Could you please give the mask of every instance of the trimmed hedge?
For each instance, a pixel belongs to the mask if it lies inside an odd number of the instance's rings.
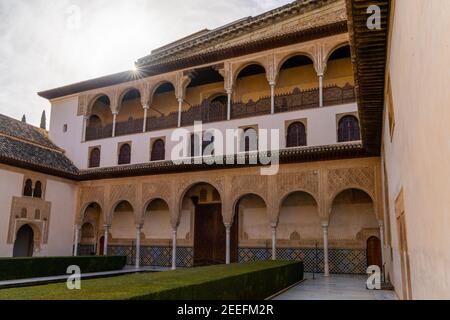
[[[67,290],[65,283],[31,287],[7,289],[0,290],[0,300],[258,300],[265,299],[298,282],[303,280],[303,262],[264,261],[245,264],[222,265],[155,273],[145,273],[128,275],[110,278],[83,280],[81,290]]]
[[[235,265],[235,271],[229,270],[221,275],[216,275],[211,279],[203,279],[182,285],[177,287],[145,294],[130,299],[133,300],[234,300],[263,300],[302,280],[304,275],[304,267],[303,262],[258,262],[248,264],[243,266],[251,267],[246,271],[245,269],[239,270],[239,265]],[[207,266],[203,272],[208,273]]]
[[[113,257],[107,256],[108,257],[101,256],[103,257],[51,257],[19,258],[0,258],[0,281],[11,280],[67,275],[67,268],[72,265],[79,266],[83,274],[86,273],[91,273],[120,270],[124,268],[126,264],[126,257],[118,256]]]

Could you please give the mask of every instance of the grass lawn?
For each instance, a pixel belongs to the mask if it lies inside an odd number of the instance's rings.
[[[303,268],[302,263],[274,261],[265,261],[240,265],[224,265],[180,270],[156,273],[143,273],[109,278],[86,280],[81,280],[82,290],[68,290],[65,283],[20,288],[6,289],[0,290],[0,300],[118,300],[141,299],[232,299],[263,299],[303,279]]]

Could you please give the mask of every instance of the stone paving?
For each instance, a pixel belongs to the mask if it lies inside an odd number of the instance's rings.
[[[316,275],[313,281],[313,274],[305,274],[305,281],[287,291],[274,299],[275,300],[398,300],[394,291],[372,291],[366,289],[367,276],[339,275],[333,275],[326,279],[323,275]]]

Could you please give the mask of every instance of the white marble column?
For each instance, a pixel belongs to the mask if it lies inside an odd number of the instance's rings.
[[[135,268],[138,269],[140,268],[140,257],[141,239],[141,234],[142,226],[138,225],[136,228],[136,253]]]
[[[75,231],[74,248],[74,252],[73,254],[75,257],[78,256],[78,247],[79,243],[81,226],[80,225],[76,225],[75,227]]]
[[[86,140],[86,134],[87,126],[89,118],[89,116],[83,116],[82,133],[82,142],[85,142]]]
[[[172,270],[176,270],[177,266],[176,262],[177,258],[177,228],[173,228],[172,233]]]
[[[146,103],[143,107],[144,111],[143,128],[143,133],[145,133],[147,129],[147,120],[149,108],[149,105],[147,104]]]
[[[319,107],[323,107],[324,105],[323,85],[323,80],[324,76],[323,74],[318,74],[319,80]]]
[[[330,274],[329,269],[329,259],[328,236],[328,232],[329,226],[327,225],[323,225],[322,228],[323,228],[324,246],[323,251],[324,249],[324,275],[325,277],[329,277]]]
[[[179,105],[178,108],[178,127],[180,128],[182,124],[182,108],[184,99],[180,98],[178,100]]]
[[[276,248],[276,240],[277,228],[276,226],[272,226],[272,260],[276,260],[277,259]]]
[[[116,135],[116,122],[118,113],[116,112],[113,113],[113,118],[112,133],[112,137],[115,137]]]
[[[232,100],[232,90],[227,90],[227,98],[228,96],[227,105],[227,119],[228,121],[231,120],[231,116]]]
[[[230,224],[225,224],[226,232],[226,263],[227,265],[231,264],[231,231],[232,225]]]
[[[270,84],[271,92],[271,114],[274,114],[275,112],[275,89],[276,83],[273,81],[272,81],[268,84]]]
[[[108,243],[109,231],[110,227],[109,225],[105,225],[104,238],[104,256],[108,256]]]

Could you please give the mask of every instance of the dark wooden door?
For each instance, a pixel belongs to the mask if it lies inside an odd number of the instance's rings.
[[[221,204],[206,204],[204,205],[196,205],[194,240],[194,266],[200,266],[222,264],[226,264],[226,230],[223,221],[221,209]],[[237,260],[237,241],[235,240],[237,233],[237,229],[235,226],[232,230],[232,236],[231,257],[233,262]]]
[[[376,265],[380,267],[381,270],[382,266],[382,259],[381,240],[376,237],[372,237],[368,239],[367,244],[367,258],[368,266],[371,266]]]

